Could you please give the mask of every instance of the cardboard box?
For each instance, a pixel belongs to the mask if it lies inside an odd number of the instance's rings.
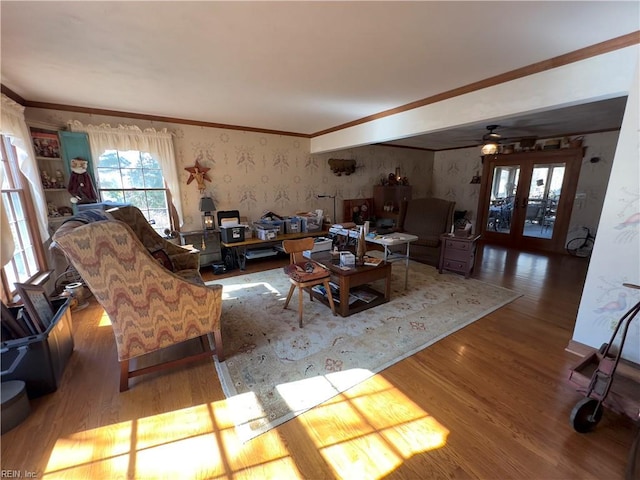
[[[237,226],[221,226],[220,229],[222,242],[227,243],[234,243],[241,242],[245,240],[245,227],[236,225]]]

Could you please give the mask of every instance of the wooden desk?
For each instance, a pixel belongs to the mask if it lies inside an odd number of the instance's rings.
[[[247,248],[253,247],[257,248],[281,244],[283,240],[295,239],[324,236],[328,235],[328,231],[313,231],[315,232],[294,233],[279,235],[276,238],[268,240],[262,240],[256,237],[243,240],[245,241],[231,243],[221,242],[221,246],[231,249],[233,254],[239,265],[241,270],[245,270],[246,262],[246,254]]]

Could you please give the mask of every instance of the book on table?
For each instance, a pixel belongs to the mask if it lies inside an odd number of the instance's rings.
[[[377,266],[381,264],[384,260],[379,258],[368,256],[364,256],[364,265],[369,266]]]
[[[379,296],[375,294],[375,293],[361,289],[356,289],[358,290],[352,290],[351,295],[356,297],[358,299],[365,302],[365,303],[369,303],[374,300]]]

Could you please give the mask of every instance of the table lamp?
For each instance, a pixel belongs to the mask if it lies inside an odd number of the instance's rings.
[[[213,230],[215,227],[215,225],[213,213],[216,208],[212,198],[210,197],[202,197],[200,200],[199,210],[202,212],[202,221],[204,230]]]

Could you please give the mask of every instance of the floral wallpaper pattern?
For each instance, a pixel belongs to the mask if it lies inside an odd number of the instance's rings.
[[[27,121],[50,125],[52,129],[64,129],[69,121],[78,120],[85,124],[133,124],[143,128],[166,128],[174,134],[174,144],[178,172],[184,175],[180,193],[184,212],[183,232],[202,228],[198,207],[200,192],[191,185],[185,185],[189,174],[183,169],[194,165],[197,160],[203,167],[211,168],[208,173],[213,182],[207,184],[205,194],[212,197],[218,210],[237,210],[250,222],[257,220],[266,212],[270,211],[282,215],[293,215],[299,212],[312,212],[321,208],[325,215],[333,216],[333,201],[329,198],[317,198],[318,194],[336,195],[336,221],[342,221],[342,201],[346,199],[369,198],[373,196],[373,186],[399,167],[412,185],[414,198],[430,195],[433,164],[433,152],[382,146],[368,146],[328,153],[311,155],[308,138],[229,129],[137,120],[113,116],[83,114],[44,109],[27,108],[26,114]],[[352,175],[335,176],[329,169],[328,162],[330,158],[356,159],[357,169]]]

